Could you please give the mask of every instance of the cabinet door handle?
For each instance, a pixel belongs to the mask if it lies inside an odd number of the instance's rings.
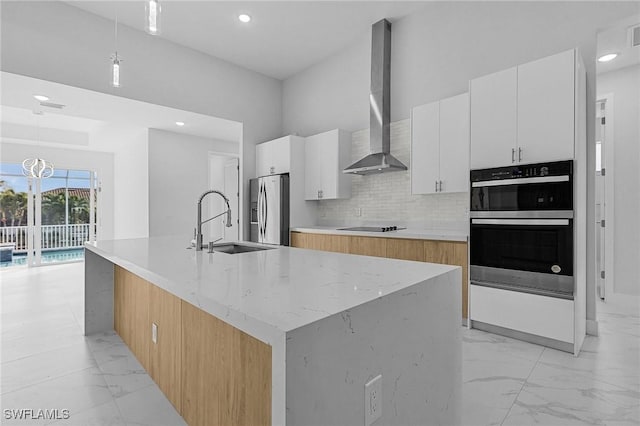
[[[439,191],[442,192],[442,181],[439,181]]]
[[[512,148],[512,163],[516,162],[515,161],[515,148]]]
[[[272,166],[270,168],[270,174],[274,174],[275,172],[275,168],[276,167]]]
[[[435,192],[438,192],[438,181],[435,181]]]
[[[522,148],[518,148],[518,161],[521,162],[522,160]]]

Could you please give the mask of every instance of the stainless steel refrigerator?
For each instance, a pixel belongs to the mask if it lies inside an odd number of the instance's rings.
[[[289,174],[281,174],[250,179],[251,208],[250,215],[250,237],[251,241],[268,244],[289,245]]]

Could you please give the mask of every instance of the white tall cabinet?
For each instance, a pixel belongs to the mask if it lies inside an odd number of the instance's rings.
[[[297,149],[293,144],[300,144],[302,139],[296,136],[286,136],[270,141],[261,143],[256,146],[256,177],[265,176],[275,174],[290,173],[291,155],[291,151]]]
[[[453,192],[468,192],[469,180],[469,100],[468,93],[459,95],[412,108],[411,115],[411,189],[413,194],[427,194]]]
[[[578,68],[577,52],[573,49],[472,80],[470,84],[470,98],[471,168],[476,169],[506,166],[512,164],[521,164],[570,159],[574,159],[574,125],[576,109],[575,98],[576,73]]]
[[[312,200],[349,198],[351,194],[351,176],[342,172],[349,164],[351,151],[351,134],[343,130],[335,129],[330,131],[307,137],[305,141],[305,200]]]

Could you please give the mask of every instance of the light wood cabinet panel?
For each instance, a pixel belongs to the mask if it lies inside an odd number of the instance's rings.
[[[463,318],[467,318],[468,308],[468,259],[467,242],[439,241],[435,241],[429,240],[424,242],[424,262],[462,266],[462,314]]]
[[[349,248],[349,253],[352,254],[380,257],[387,257],[387,239],[383,238],[367,237],[350,237]]]
[[[182,416],[190,426],[240,425],[267,425],[271,423],[271,347],[218,319],[183,301],[182,306],[183,365],[182,388]]]
[[[388,239],[386,251],[387,255],[386,257],[405,260],[420,261],[424,260],[424,240],[396,239]]]
[[[150,365],[149,374],[169,400],[180,413],[181,409],[181,385],[182,353],[181,300],[156,286],[150,285],[150,328],[154,322],[157,326],[157,336],[156,343],[150,342]]]
[[[114,328],[134,354],[145,370],[149,371],[149,346],[151,339],[151,332],[149,318],[149,303],[150,283],[120,267],[116,266],[114,274]]]
[[[308,233],[292,232],[291,235],[291,246],[296,247],[317,250],[344,253],[349,253],[350,241],[348,236],[321,234],[312,234]]]

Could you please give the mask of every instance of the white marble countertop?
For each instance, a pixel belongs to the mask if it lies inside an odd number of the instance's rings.
[[[445,230],[431,230],[410,228],[401,230],[385,232],[351,231],[339,230],[347,226],[340,227],[320,226],[311,226],[307,227],[299,227],[291,228],[291,232],[316,233],[326,234],[345,235],[375,237],[412,239],[435,240],[465,242],[467,241],[467,234],[461,231]]]
[[[454,269],[452,266],[309,250],[278,246],[274,249],[236,254],[189,250],[187,238],[174,237],[156,237],[152,238],[103,241],[85,244],[87,249],[147,280],[184,300],[262,340],[270,340],[267,335],[290,331],[381,297],[407,288]]]

